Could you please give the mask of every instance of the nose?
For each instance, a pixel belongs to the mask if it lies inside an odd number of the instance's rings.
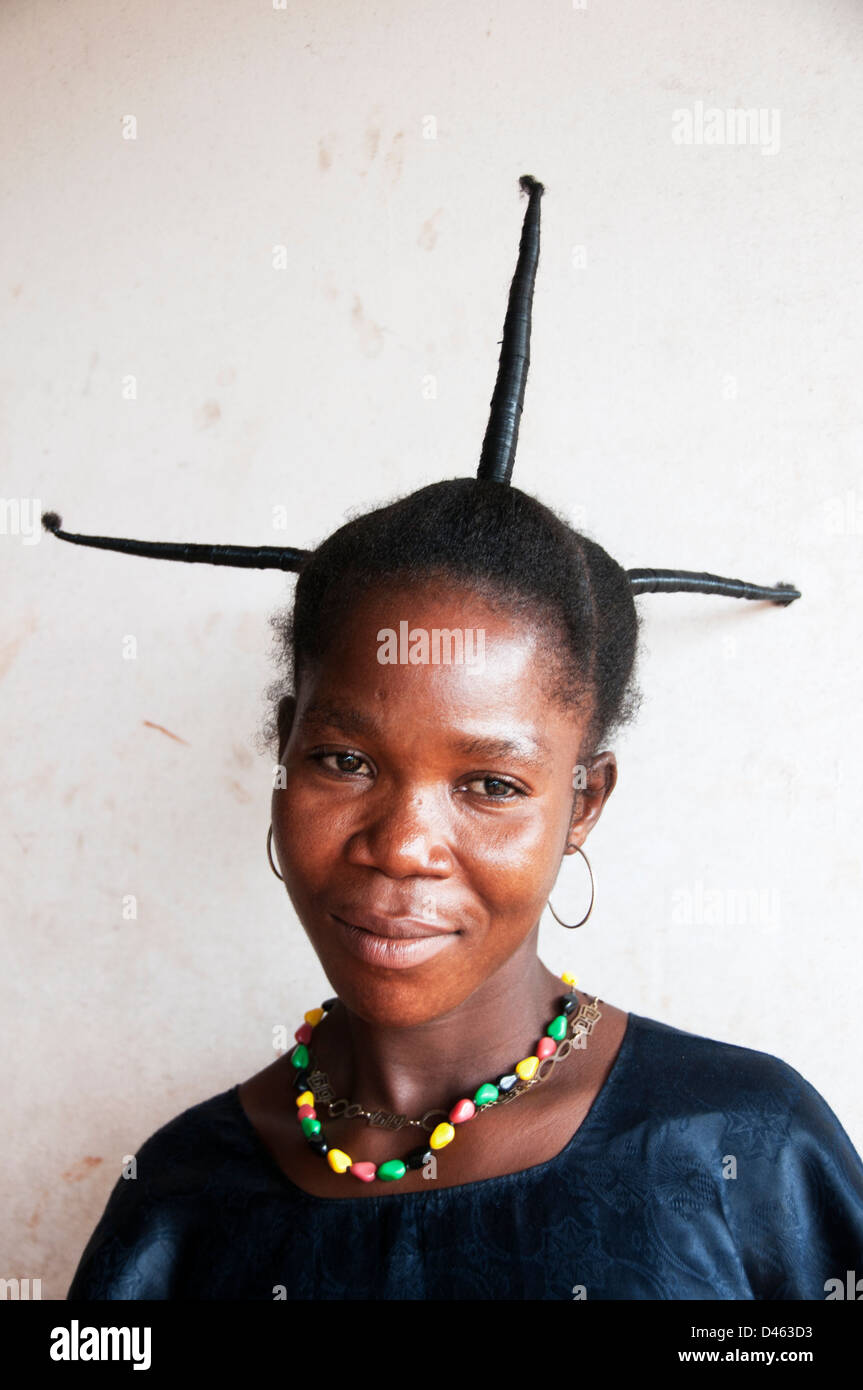
[[[373,806],[368,800],[363,809],[363,823],[350,834],[347,846],[347,858],[350,863],[374,868],[392,878],[423,877],[446,877],[451,873],[453,860],[441,810],[431,793],[408,789],[400,790],[391,786],[382,791]]]

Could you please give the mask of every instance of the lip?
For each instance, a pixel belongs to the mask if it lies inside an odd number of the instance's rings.
[[[459,929],[454,926],[434,924],[425,919],[413,917],[409,915],[389,915],[365,909],[348,907],[338,916],[338,920],[378,936],[393,940],[403,940],[433,937],[453,934]]]
[[[409,968],[418,965],[436,955],[454,941],[457,934],[456,927],[433,928],[426,922],[407,917],[394,918],[366,911],[359,912],[352,909],[350,922],[333,913],[330,914],[344,944],[350,953],[365,963],[395,969]]]

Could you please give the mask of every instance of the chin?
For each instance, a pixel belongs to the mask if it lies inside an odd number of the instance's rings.
[[[449,963],[430,961],[410,968],[392,969],[368,964],[330,952],[318,952],[320,961],[333,992],[349,1010],[369,1024],[393,1028],[417,1026],[443,1016],[463,1002],[479,982],[466,978]]]

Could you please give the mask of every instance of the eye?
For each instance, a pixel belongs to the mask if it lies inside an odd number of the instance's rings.
[[[487,801],[511,801],[526,794],[523,789],[513,782],[495,775],[489,774],[469,780],[471,781],[461,784],[468,789],[475,788],[483,789],[478,793]]]
[[[348,751],[339,751],[337,752],[319,752],[312,755],[313,760],[330,772],[342,773],[346,775],[356,775],[362,765],[369,767],[368,761],[360,754]],[[327,760],[334,759],[336,766]]]

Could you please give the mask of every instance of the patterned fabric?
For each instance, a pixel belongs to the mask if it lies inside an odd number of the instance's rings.
[[[518,1173],[425,1192],[331,1199],[304,1193],[277,1167],[241,1107],[236,1086],[188,1109],[149,1138],[138,1153],[137,1179],[119,1179],[80,1262],[67,1297],[86,1300],[191,1299],[572,1300],[825,1299],[825,1281],[863,1275],[863,1164],[826,1101],[796,1070],[772,1055],[708,1039],[631,1013],[623,1042],[610,1074],[580,1128],[556,1157]]]

